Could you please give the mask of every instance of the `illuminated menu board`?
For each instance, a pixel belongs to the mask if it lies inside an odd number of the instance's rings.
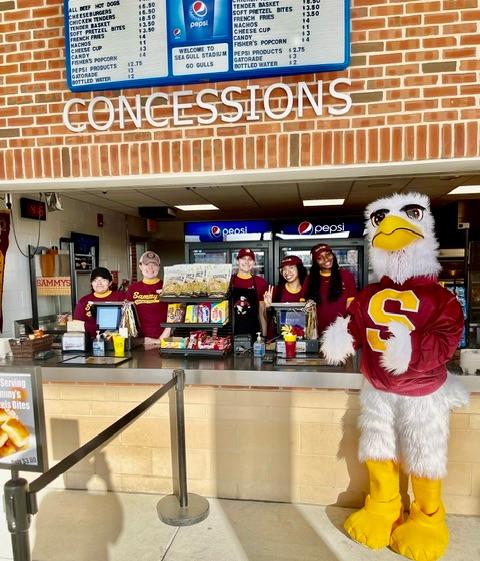
[[[343,69],[349,64],[349,0],[108,0],[97,2],[90,0],[65,0],[65,29],[68,85],[72,91],[85,91],[230,80]]]

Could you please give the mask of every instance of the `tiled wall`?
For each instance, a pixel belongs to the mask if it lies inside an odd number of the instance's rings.
[[[127,232],[127,224],[126,217],[118,212],[102,208],[92,204],[72,199],[67,196],[61,195],[63,211],[48,212],[45,222],[20,217],[20,196],[13,194],[12,218],[15,228],[15,237],[13,233],[13,225],[10,226],[9,246],[5,262],[5,273],[3,291],[3,337],[14,336],[14,321],[32,317],[28,255],[28,245],[46,247],[59,246],[59,238],[64,237],[69,238],[72,231],[98,236],[100,243],[100,265],[119,272],[120,281],[124,278],[128,278],[128,257],[126,248]],[[103,212],[103,227],[97,227],[97,212]],[[32,193],[29,197],[38,200],[38,193]],[[53,311],[54,306],[49,304]]]
[[[14,179],[107,176],[276,168],[476,157],[479,153],[479,42],[480,0],[437,0],[427,1],[351,0],[351,65],[345,71],[235,82],[243,91],[240,101],[247,106],[246,85],[260,86],[257,97],[261,101],[266,89],[279,80],[296,91],[297,82],[305,81],[313,91],[322,80],[324,109],[338,103],[328,95],[328,85],[337,78],[348,78],[352,85],[340,89],[350,92],[353,105],[347,115],[331,116],[326,110],[318,117],[309,107],[301,119],[294,112],[280,120],[268,118],[262,110],[259,121],[248,121],[245,115],[236,123],[214,122],[210,125],[198,125],[195,120],[205,112],[194,101],[195,94],[207,85],[101,92],[115,104],[123,93],[134,107],[134,95],[140,95],[143,102],[151,93],[192,90],[192,94],[182,98],[182,102],[195,104],[186,113],[194,120],[194,125],[174,125],[170,100],[155,107],[153,117],[158,120],[167,117],[166,127],[154,128],[145,121],[139,130],[129,121],[122,130],[117,122],[108,130],[96,131],[88,124],[84,132],[73,133],[62,123],[62,113],[66,102],[76,97],[88,102],[94,97],[92,93],[71,94],[66,85],[63,0],[0,0],[0,94],[3,106],[0,118],[0,179]],[[287,106],[285,92],[278,88],[274,93],[273,111],[279,112]],[[73,120],[86,124],[86,109],[78,107]],[[216,104],[221,115],[232,111],[213,98],[206,101]],[[99,103],[93,113],[104,121],[104,103]],[[208,85],[221,91],[232,82]]]
[[[358,435],[356,424],[359,409],[358,392],[337,390],[310,390],[272,391],[191,387],[185,392],[188,490],[206,496],[356,506],[362,504],[368,484],[365,470],[355,457]],[[96,454],[69,472],[64,481],[57,479],[55,485],[73,488],[110,489],[135,492],[172,493],[168,396],[166,396],[107,446],[102,454]],[[49,455],[55,462],[106,427],[155,390],[150,386],[67,384],[44,384],[49,441]],[[472,396],[470,407],[452,414],[449,459],[449,474],[444,485],[444,498],[449,513],[480,514],[480,396]]]

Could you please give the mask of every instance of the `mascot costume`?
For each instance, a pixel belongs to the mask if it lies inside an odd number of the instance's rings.
[[[446,475],[449,412],[451,408],[467,405],[468,394],[454,378],[447,373],[446,364],[455,351],[461,337],[464,323],[462,310],[455,296],[438,284],[436,278],[440,268],[436,255],[438,247],[428,198],[420,193],[393,195],[370,204],[366,210],[370,262],[379,282],[366,286],[350,305],[346,317],[340,317],[326,329],[322,338],[322,351],[330,364],[341,363],[358,349],[362,348],[360,369],[364,376],[364,384],[360,396],[361,401],[359,459],[366,464],[369,476],[370,490],[362,509],[352,514],[345,522],[345,529],[354,540],[373,549],[389,546],[395,551],[415,561],[433,561],[443,554],[449,542],[445,511],[441,498],[441,481]],[[399,465],[410,476],[414,497],[408,518],[404,520],[399,484]]]

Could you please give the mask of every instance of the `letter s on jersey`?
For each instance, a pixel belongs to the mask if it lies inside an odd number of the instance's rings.
[[[384,289],[372,296],[369,302],[368,309],[368,315],[376,325],[383,326],[388,326],[390,322],[395,321],[403,324],[411,331],[415,330],[413,323],[404,315],[385,311],[385,303],[390,300],[396,301],[400,302],[400,309],[403,311],[414,312],[418,312],[419,308],[419,300],[413,291],[409,290],[405,291],[400,291],[392,289]],[[386,349],[385,340],[381,338],[381,329],[367,328],[366,331],[367,340],[371,349],[376,352],[382,352]]]

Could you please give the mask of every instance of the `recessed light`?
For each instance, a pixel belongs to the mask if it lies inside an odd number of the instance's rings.
[[[212,204],[191,204],[189,205],[175,205],[175,209],[176,208],[183,211],[201,211],[218,210],[220,209]]]
[[[450,195],[458,195],[479,194],[480,192],[480,185],[464,185],[462,186],[458,186],[446,194]]]
[[[345,200],[344,198],[340,199],[315,199],[303,200],[303,206],[307,207],[314,206],[328,206],[343,205]]]

